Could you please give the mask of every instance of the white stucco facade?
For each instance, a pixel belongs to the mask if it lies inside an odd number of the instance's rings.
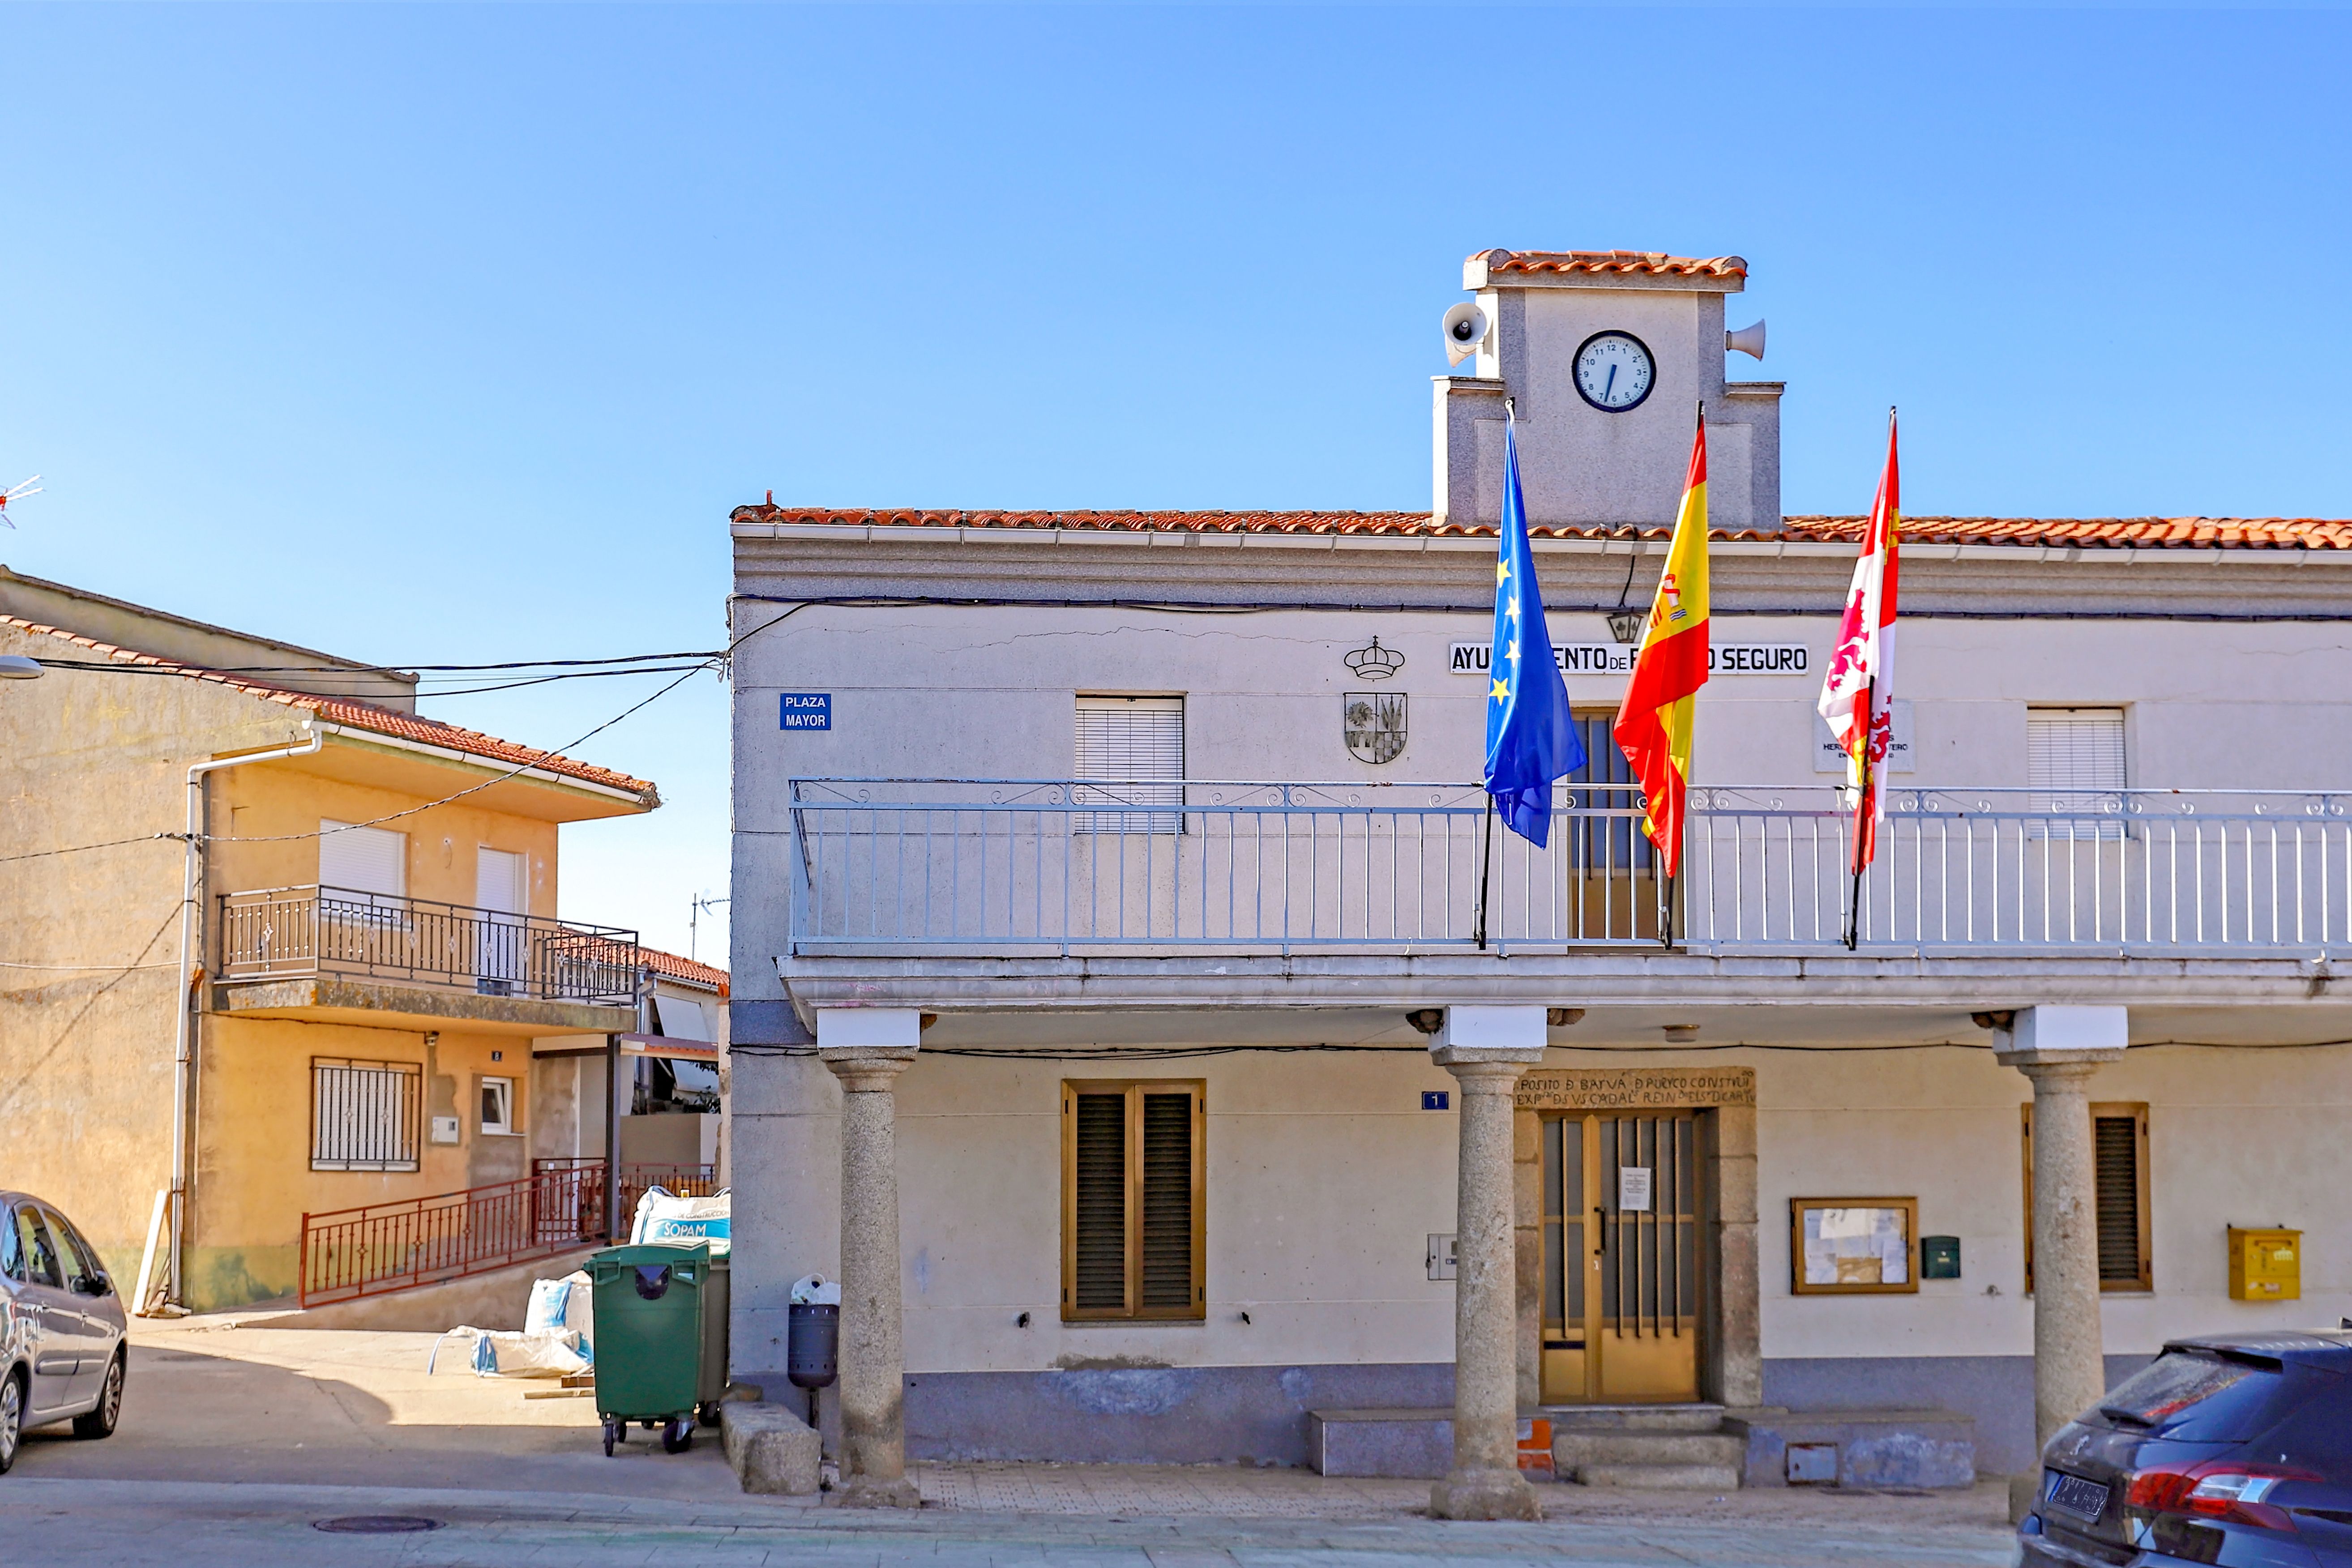
[[[1542,1068],[1745,1068],[1754,1106],[1701,1123],[1704,1396],[1805,1409],[1941,1406],[1972,1415],[1983,1468],[2031,1464],[2034,1305],[2026,1282],[2025,1076],[1996,1060],[1996,1015],[2061,1003],[2123,1009],[2131,1045],[2091,1080],[2092,1103],[2145,1110],[2146,1289],[2111,1279],[2099,1310],[2108,1357],[2152,1355],[2169,1335],[2352,1317],[2352,1219],[2342,1207],[2352,1016],[2334,980],[2352,888],[2341,795],[2352,786],[2352,568],[2321,549],[2082,548],[1927,529],[1906,551],[1901,688],[1915,743],[1895,791],[1944,815],[1892,833],[1873,897],[1917,904],[1854,952],[1771,925],[1805,903],[1794,859],[1759,861],[1787,890],[1759,895],[1717,850],[1712,924],[1693,910],[1675,943],[1533,940],[1525,923],[1480,952],[1421,889],[1411,936],[1284,941],[1236,936],[1234,902],[1287,897],[1344,933],[1348,898],[1403,908],[1403,816],[1335,830],[1363,857],[1276,886],[1263,819],[1219,816],[1234,784],[1308,785],[1339,813],[1476,783],[1486,682],[1453,669],[1454,645],[1486,640],[1495,540],[1474,531],[1484,389],[1439,385],[1438,516],[1294,525],[1216,516],[1042,519],[744,508],[735,518],[735,976],[730,1111],[738,1376],[783,1363],[784,1284],[839,1267],[839,1086],[814,1056],[820,1009],[911,1007],[930,1018],[895,1089],[908,1438],[913,1451],[1086,1458],[1297,1458],[1308,1409],[1444,1403],[1456,1348],[1455,1283],[1429,1276],[1429,1238],[1454,1229],[1458,1097],[1408,1012],[1487,1002],[1577,1010],[1547,1031]],[[1486,290],[1495,342],[1471,367],[1517,398],[1539,571],[1556,645],[1610,645],[1606,612],[1653,591],[1695,401],[1706,398],[1722,473],[1715,567],[1715,644],[1803,649],[1796,673],[1717,675],[1700,694],[1694,783],[1789,837],[1790,809],[1824,799],[1813,708],[1854,547],[1780,523],[1775,405],[1722,379],[1723,289],[1607,286]],[[1178,1079],[1201,1085],[1204,1257],[1196,1319],[1067,1321],[1066,1083]],[[2069,885],[2074,911],[1954,938],[1953,921],[2025,913],[2023,883],[1987,895],[1964,877],[2034,875],[2033,898],[2058,898],[2028,733],[2038,709],[2117,713],[2126,790],[2254,792],[2237,797],[2139,795],[2069,851],[2141,907],[2108,941],[2109,883]],[[1181,826],[1120,836],[1069,825],[1082,698],[1181,698]],[[1890,1294],[1801,1294],[1792,1288],[1793,1201],[1916,1199],[1917,1234],[1959,1240],[1960,1274]],[[1559,358],[1597,326],[1632,322],[1661,355],[1654,401],[1685,405],[1671,441],[1562,401]],[[2302,1230],[2302,1298],[2292,1305],[2229,1299],[2230,1226]],[[1532,1184],[1541,1112],[1519,1111],[1522,1388],[1537,1386]],[[1349,753],[1342,699],[1374,688],[1405,697],[1404,747],[1380,765]],[[1097,900],[1123,884],[1151,941],[1102,923],[1047,929],[1076,877]],[[1579,715],[1613,710],[1624,676],[1570,673]],[[2011,833],[2016,854],[1949,866],[1957,834]],[[827,729],[784,728],[785,695],[824,697]],[[1376,639],[1403,664],[1374,683],[1344,662]],[[1178,867],[1105,868],[1150,841]],[[2200,831],[2221,832],[2223,853],[2178,847]]]

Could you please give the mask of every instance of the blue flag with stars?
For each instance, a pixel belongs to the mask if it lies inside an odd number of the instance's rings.
[[[1506,825],[1538,847],[1547,846],[1553,782],[1582,766],[1586,759],[1550,643],[1533,567],[1517,458],[1514,422],[1507,424],[1504,490],[1486,721],[1486,786]]]

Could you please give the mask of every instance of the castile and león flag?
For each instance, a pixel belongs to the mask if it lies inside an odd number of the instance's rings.
[[[1885,466],[1866,527],[1836,643],[1827,667],[1818,709],[1845,754],[1854,820],[1847,869],[1851,882],[1844,937],[1849,951],[1858,946],[1862,879],[1874,858],[1876,829],[1885,812],[1881,779],[1891,744],[1898,581],[1900,514],[1896,423],[1890,410]]]

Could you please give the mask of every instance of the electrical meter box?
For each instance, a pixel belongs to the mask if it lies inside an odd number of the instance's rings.
[[[2234,1300],[2261,1301],[2300,1300],[2301,1231],[2284,1229],[2243,1229],[2232,1227],[2228,1230],[2230,1252],[2230,1297]]]

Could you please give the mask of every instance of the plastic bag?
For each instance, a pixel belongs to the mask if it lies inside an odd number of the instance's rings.
[[[689,1246],[708,1242],[713,1256],[728,1256],[731,1246],[731,1204],[729,1189],[702,1198],[679,1197],[656,1185],[648,1188],[636,1207],[631,1236],[631,1242]]]

